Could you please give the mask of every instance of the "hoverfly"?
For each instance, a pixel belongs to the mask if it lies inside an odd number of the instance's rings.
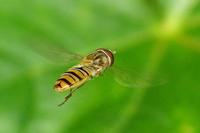
[[[102,74],[105,70],[109,69],[113,72],[115,76],[115,80],[120,84],[126,87],[133,88],[142,88],[146,86],[151,86],[151,82],[148,78],[144,78],[141,76],[136,72],[133,73],[132,69],[129,71],[124,70],[115,66],[113,66],[115,58],[114,56],[116,52],[104,48],[100,48],[85,56],[81,56],[78,54],[69,52],[69,51],[61,49],[57,47],[51,47],[50,51],[49,52],[49,48],[45,47],[45,48],[40,47],[36,49],[39,50],[39,54],[43,53],[42,54],[42,56],[46,56],[47,58],[51,57],[51,61],[54,58],[57,63],[61,61],[63,65],[64,63],[62,62],[69,62],[74,60],[78,60],[81,62],[77,65],[73,66],[70,68],[59,77],[56,81],[54,87],[53,87],[56,92],[64,92],[69,91],[69,92],[65,97],[64,101],[57,106],[59,106],[63,105],[72,95],[74,92],[88,81],[93,78],[97,77]]]
[[[73,93],[85,83],[89,80],[100,75],[102,73],[107,69],[113,65],[114,61],[114,56],[113,52],[107,49],[103,48],[98,48],[100,49],[97,49],[93,52],[83,58],[79,64],[70,68],[63,74],[60,77],[56,82],[54,86],[54,90],[58,92],[63,92],[69,90],[69,94],[65,97],[65,99],[59,106],[63,105],[72,95]]]

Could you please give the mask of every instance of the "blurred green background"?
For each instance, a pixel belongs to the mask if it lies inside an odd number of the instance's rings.
[[[200,133],[200,24],[200,0],[1,0],[0,3],[0,118],[0,133],[108,133]],[[64,65],[57,65],[45,58],[45,47],[47,49],[56,48],[70,51],[85,55],[99,47],[103,47],[117,51],[115,65],[128,69],[133,69],[151,78],[152,80],[161,78],[167,81],[166,83],[161,85],[143,88],[133,88],[125,87],[115,82],[113,76],[109,74],[105,74],[89,82],[76,92],[74,96],[63,106],[59,109],[56,105],[63,100],[65,94],[59,94],[54,92],[52,88],[56,79],[73,64],[64,61]],[[40,48],[39,53],[34,47]]]

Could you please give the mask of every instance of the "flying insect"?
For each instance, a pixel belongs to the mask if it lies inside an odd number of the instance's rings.
[[[36,47],[37,50],[39,54],[48,59],[52,60],[53,63],[60,64],[65,64],[74,61],[78,61],[80,62],[76,65],[71,67],[61,75],[60,76],[56,81],[53,88],[57,92],[68,92],[63,102],[58,105],[59,106],[63,105],[70,98],[74,92],[90,80],[99,76],[107,70],[109,69],[110,72],[114,75],[114,79],[120,84],[128,88],[142,88],[149,87],[156,84],[160,84],[160,80],[159,82],[152,80],[152,78],[142,76],[131,68],[131,70],[125,69],[120,68],[115,66],[115,57],[114,57],[116,52],[103,48],[99,48],[85,56],[82,56],[78,54],[70,52],[65,49],[57,47],[41,47],[42,45],[40,47]],[[154,83],[151,82],[153,81]]]
[[[114,55],[112,51],[104,48],[101,48],[97,49],[93,52],[83,58],[79,64],[74,66],[70,68],[60,76],[60,77],[56,82],[54,86],[55,91],[59,92],[63,92],[69,90],[69,94],[65,97],[65,99],[62,103],[57,106],[59,106],[63,105],[72,95],[74,92],[89,80],[93,78],[97,77],[102,74],[105,70],[112,66],[114,62]]]

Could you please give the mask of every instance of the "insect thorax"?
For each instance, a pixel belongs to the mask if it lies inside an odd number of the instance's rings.
[[[108,67],[109,67],[109,64],[108,59],[105,54],[101,52],[95,51],[95,52],[90,54],[84,58],[83,59],[81,63],[82,65],[87,67],[90,68],[93,72],[93,76],[97,76],[101,73]]]

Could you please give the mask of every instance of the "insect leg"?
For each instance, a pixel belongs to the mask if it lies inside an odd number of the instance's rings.
[[[57,106],[59,106],[59,107],[63,105],[72,95],[73,92],[71,88],[70,91],[68,95],[66,97],[65,95],[65,100]]]
[[[66,101],[67,103],[67,100],[71,97],[73,93],[83,85],[85,84],[83,84],[78,87],[72,90],[71,88],[70,91],[68,95],[66,97],[65,95],[65,100],[57,106],[60,106],[58,107],[62,106]]]

